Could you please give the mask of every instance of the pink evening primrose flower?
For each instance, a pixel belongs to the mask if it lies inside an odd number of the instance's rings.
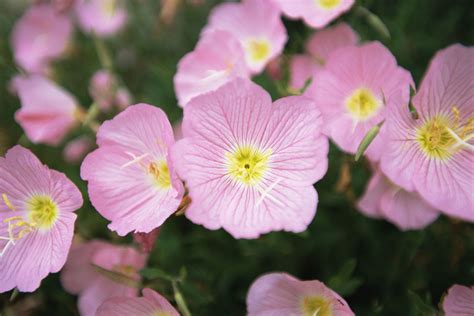
[[[0,157],[0,294],[16,287],[21,292],[32,292],[38,288],[41,281],[50,273],[58,272],[65,263],[71,244],[76,216],[73,212],[82,206],[83,200],[80,192],[74,184],[62,173],[50,169],[44,165],[28,150],[20,146],[15,146],[7,152],[5,158]]]
[[[298,18],[302,18],[306,24],[314,28],[322,28],[343,13],[349,10],[354,3],[354,0],[273,0],[273,2],[279,6],[285,15],[291,18],[297,19]]]
[[[298,90],[302,88],[307,80],[311,78],[314,79],[310,86],[313,86],[317,80],[317,75],[324,67],[331,54],[338,49],[347,46],[355,46],[358,42],[358,36],[350,26],[345,23],[340,23],[336,25],[314,33],[306,44],[305,53],[292,56],[290,62],[290,87],[293,89]]]
[[[79,25],[83,31],[96,34],[98,36],[104,37],[113,35],[123,28],[127,21],[127,12],[122,1],[120,0],[83,0],[77,2],[75,9]]]
[[[179,175],[186,182],[192,202],[185,214],[193,222],[204,225],[207,229],[217,229],[222,227],[236,238],[256,238],[261,234],[276,230],[300,232],[305,230],[315,215],[317,203],[317,194],[312,185],[321,178],[327,171],[328,140],[321,132],[322,126],[321,116],[312,100],[301,96],[283,98],[272,104],[270,95],[260,87],[248,80],[236,79],[213,92],[194,98],[184,110],[183,130],[184,138],[178,141],[172,150],[172,157]]]
[[[51,5],[45,4],[31,6],[27,11],[18,21],[13,28],[11,40],[11,44],[15,61],[20,66],[28,73],[45,73],[48,64],[51,60],[58,57],[65,51],[71,37],[72,31],[72,26],[69,19],[66,15],[58,14]]]
[[[301,281],[290,275],[285,273],[269,273],[258,278],[251,286],[247,295],[247,308],[248,316],[286,316],[290,315],[297,316],[353,316],[354,314],[344,299],[321,282],[316,280],[306,281]]]
[[[386,109],[392,107],[406,108],[409,101],[412,78],[409,72],[398,66],[394,57],[387,48],[377,42],[371,42],[358,47],[352,46],[339,49],[330,56],[323,71],[319,75],[318,84],[308,91],[308,95],[313,96],[323,115],[326,127],[325,131],[336,144],[344,151],[351,153],[355,153],[361,141],[370,129],[384,120],[386,115]],[[366,151],[366,153],[371,160],[378,161],[384,148],[384,127]],[[394,96],[400,96],[397,100]]]
[[[98,307],[104,302],[112,297],[136,297],[138,293],[137,287],[140,281],[139,271],[145,266],[147,256],[130,247],[119,246],[100,241],[92,241],[87,243],[73,246],[65,266],[61,273],[61,282],[66,291],[72,294],[79,295],[78,304],[79,311],[82,316],[94,316]]]
[[[469,287],[456,284],[449,289],[447,294],[444,298],[442,303],[442,307],[444,312],[446,316],[465,316],[474,315],[474,286]]]
[[[183,107],[194,97],[199,95],[216,89],[236,77],[249,77],[248,70],[244,60],[244,54],[240,43],[231,33],[224,31],[210,31],[202,36],[194,50],[183,57],[178,64],[178,69],[174,79],[174,85],[180,106]]]
[[[42,143],[52,145],[58,145],[72,128],[77,124],[79,116],[80,110],[74,97],[53,82],[43,77],[37,75],[33,75],[28,77],[16,77],[13,81],[13,88],[19,96],[21,103],[21,107],[15,114],[15,119],[21,126],[30,140],[35,143]]]
[[[149,316],[153,315],[160,316],[180,316],[177,311],[163,296],[151,289],[146,288],[142,290],[143,297],[134,298],[124,297],[114,297],[104,302],[97,311],[96,316]]]
[[[183,185],[174,172],[173,165],[168,156],[168,150],[174,142],[173,131],[165,113],[159,108],[145,104],[137,104],[129,107],[111,120],[103,123],[98,132],[97,137],[98,148],[86,157],[81,168],[81,178],[88,181],[88,190],[91,202],[101,215],[111,221],[108,227],[122,236],[130,232],[149,232],[163,224],[166,219],[177,210],[184,193]]]
[[[281,54],[287,39],[287,35],[286,30],[281,20],[279,10],[271,1],[253,0],[247,0],[241,3],[227,3],[221,4],[214,8],[211,13],[209,19],[208,24],[204,30],[206,32],[213,30],[224,30],[233,34],[240,42],[244,50],[245,56],[245,62],[252,73],[256,74],[261,72],[269,61]]]
[[[412,100],[420,118],[415,121],[405,107],[394,107],[390,109],[386,124],[388,133],[381,162],[382,171],[396,184],[408,190],[416,190],[431,205],[448,215],[474,222],[474,175],[473,171],[474,159],[474,78],[472,70],[474,66],[474,47],[466,47],[456,44],[438,52],[433,59],[418,92]]]
[[[433,222],[439,216],[439,212],[425,201],[415,192],[409,192],[394,184],[377,168],[369,182],[365,192],[358,203],[358,209],[364,214],[370,217],[377,218],[384,218],[394,224],[401,230],[411,230],[422,229]]]

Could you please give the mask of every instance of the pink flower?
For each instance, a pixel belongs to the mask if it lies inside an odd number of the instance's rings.
[[[465,316],[474,315],[474,286],[469,287],[455,284],[449,290],[447,294],[444,298],[442,305],[444,312],[446,316]]]
[[[97,311],[96,316],[127,316],[131,315],[136,316],[148,316],[152,315],[169,316],[179,316],[179,314],[173,306],[162,296],[158,293],[150,289],[146,288],[142,290],[143,297],[136,298],[118,297],[112,298],[104,302]]]
[[[279,9],[270,1],[254,0],[247,0],[241,3],[226,3],[216,6],[211,12],[208,23],[204,31],[207,32],[213,30],[224,30],[233,34],[240,42],[244,50],[246,63],[251,72],[255,74],[261,72],[269,61],[281,54],[287,39],[286,31],[280,17]]]
[[[118,246],[101,241],[92,241],[84,244],[73,246],[65,266],[61,274],[61,282],[66,291],[72,294],[79,295],[78,304],[79,311],[82,316],[94,316],[98,307],[104,302],[112,297],[135,297],[138,293],[137,289],[140,279],[138,272],[145,266],[147,256],[130,247]]]
[[[474,182],[474,174],[471,169],[474,164],[474,80],[472,72],[474,68],[474,47],[467,47],[457,44],[438,52],[432,61],[418,92],[412,101],[418,112],[419,119],[414,121],[405,106],[393,107],[389,110],[386,126],[388,133],[384,146],[384,153],[381,160],[381,169],[393,182],[407,190],[415,190],[430,204],[448,215],[474,222],[474,196],[472,189]]]
[[[47,4],[31,6],[26,13],[20,18],[13,28],[11,40],[11,44],[16,63],[29,73],[44,73],[48,64],[51,60],[60,56],[66,49],[72,33],[72,26],[67,16],[57,13],[53,7]]]
[[[279,6],[283,12],[285,14],[291,18],[297,19],[298,18],[302,18],[307,25],[316,28],[322,28],[343,13],[347,11],[352,7],[354,0],[273,0],[273,2]]]
[[[63,153],[64,159],[68,162],[73,164],[81,161],[86,155],[94,146],[94,142],[90,138],[85,136],[81,136],[69,142],[65,147]]]
[[[75,10],[79,25],[83,31],[90,33],[94,33],[98,36],[104,37],[113,35],[123,28],[127,21],[127,12],[123,5],[123,2],[119,0],[83,0],[77,2]]]
[[[91,96],[98,105],[102,110],[109,110],[113,105],[117,88],[117,80],[113,74],[106,70],[100,70],[95,73],[91,79],[89,87],[89,92]]]
[[[194,51],[184,56],[179,62],[177,72],[174,78],[174,84],[176,93],[179,101],[179,105],[183,107],[194,97],[207,92],[214,90],[236,77],[249,77],[247,68],[244,59],[244,54],[239,41],[233,37],[231,33],[224,31],[214,31],[204,34],[198,43]]]
[[[52,145],[58,145],[72,128],[76,125],[78,117],[79,108],[74,97],[53,82],[41,76],[34,75],[27,77],[16,77],[13,81],[13,86],[19,96],[21,103],[21,108],[15,113],[15,119],[21,126],[30,140],[35,143],[42,143]]]
[[[316,280],[308,281],[301,281],[290,275],[285,273],[271,273],[259,277],[251,286],[247,295],[247,311],[249,316],[284,316],[293,315],[295,316],[316,315],[349,316],[354,314],[344,299],[321,282]]]
[[[102,216],[112,221],[108,227],[122,236],[130,232],[143,232],[147,233],[160,226],[172,214],[176,211],[183,196],[183,185],[175,174],[173,165],[168,156],[168,151],[174,140],[172,129],[166,115],[161,109],[145,104],[138,104],[127,108],[113,119],[102,124],[97,135],[98,148],[86,157],[81,168],[81,177],[88,182],[88,191],[92,203]]]
[[[412,81],[410,73],[398,66],[394,57],[383,45],[377,42],[373,42],[357,47],[352,46],[339,49],[331,55],[325,66],[325,70],[319,74],[318,83],[313,89],[308,90],[308,94],[314,97],[323,115],[326,126],[326,132],[337,145],[344,151],[354,153],[365,135],[370,129],[384,120],[386,116],[386,109],[391,107],[406,108],[409,100],[409,88]],[[374,161],[379,160],[384,147],[384,127],[381,132],[371,144],[366,152],[369,158]],[[396,103],[394,96],[399,96]]]
[[[31,292],[37,289],[42,281],[48,274],[57,272],[63,267],[71,244],[76,216],[73,212],[81,207],[83,201],[80,191],[64,174],[50,169],[44,165],[28,150],[20,146],[15,146],[7,152],[5,158],[0,158],[0,292],[6,292],[16,287],[23,292]]]
[[[379,218],[384,218],[397,226],[400,230],[409,230],[422,229],[433,222],[439,216],[439,212],[425,201],[415,192],[410,192],[403,189],[390,182],[380,170],[376,169],[368,185],[364,194],[358,203],[358,207],[361,212],[370,217]]]
[[[115,103],[118,108],[118,109],[123,110],[130,105],[132,101],[132,97],[127,89],[123,88],[118,88],[115,95]]]
[[[300,90],[308,79],[313,78],[312,86],[314,85],[318,74],[324,67],[331,54],[340,48],[348,46],[355,46],[358,41],[358,36],[350,26],[344,23],[340,23],[336,25],[314,33],[314,35],[310,38],[306,44],[306,54],[294,55],[290,61],[290,88]]]
[[[248,80],[236,79],[213,92],[194,98],[184,110],[183,130],[184,138],[178,141],[172,151],[172,157],[179,175],[186,182],[192,202],[185,214],[193,222],[204,225],[207,229],[217,229],[222,227],[237,238],[256,238],[261,234],[276,230],[299,232],[304,231],[315,215],[317,203],[317,194],[312,184],[322,178],[327,170],[328,141],[321,133],[322,119],[314,103],[305,97],[290,97],[281,99],[272,104],[269,94],[260,87]]]

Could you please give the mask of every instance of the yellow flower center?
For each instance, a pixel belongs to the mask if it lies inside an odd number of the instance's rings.
[[[153,178],[154,182],[159,188],[164,189],[169,189],[171,186],[171,181],[168,166],[165,160],[162,160],[158,162],[151,162],[148,167],[148,172]]]
[[[263,177],[268,167],[268,162],[272,152],[270,149],[264,151],[252,146],[247,145],[243,146],[238,146],[235,151],[226,153],[227,163],[227,171],[229,176],[233,179],[246,185],[253,185],[259,182]]]
[[[250,58],[253,62],[261,62],[268,58],[268,57],[270,53],[270,44],[267,40],[263,39],[252,39],[247,42],[246,48],[247,46],[247,52]]]
[[[376,115],[382,104],[374,95],[371,91],[365,88],[361,88],[356,90],[347,98],[345,103],[347,109],[353,118],[359,121],[363,121],[371,118]]]
[[[305,316],[332,316],[332,306],[330,301],[323,297],[319,296],[308,296],[303,299],[301,304],[301,308],[302,312]]]
[[[115,13],[117,2],[117,0],[103,0],[101,7],[103,12],[104,12],[104,15],[108,17],[112,17]]]
[[[416,141],[423,152],[430,158],[442,160],[448,159],[454,154],[463,148],[474,149],[473,145],[469,144],[468,141],[474,138],[474,118],[470,118],[463,126],[459,122],[459,111],[455,106],[451,108],[454,115],[454,120],[451,120],[444,116],[435,116],[425,121],[421,127],[417,128],[416,133]]]
[[[340,4],[341,0],[316,0],[316,4],[325,9],[332,9],[336,7]]]
[[[27,208],[30,212],[29,213],[29,220],[31,224],[41,229],[50,229],[58,218],[58,209],[56,204],[49,196],[41,195],[36,195],[31,198],[27,203]]]

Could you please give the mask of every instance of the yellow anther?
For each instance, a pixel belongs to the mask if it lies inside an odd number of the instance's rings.
[[[3,220],[4,223],[8,223],[15,220],[23,220],[23,217],[21,216],[13,216],[8,218],[7,218]]]
[[[455,106],[452,106],[451,110],[454,116],[454,126],[457,127],[459,123],[460,119],[460,113],[459,109]]]
[[[32,232],[33,230],[29,227],[25,227],[27,228],[24,228],[18,232],[17,237],[16,239],[18,240],[22,238],[25,233],[28,234]]]
[[[15,211],[16,211],[15,207],[12,204],[8,198],[8,197],[6,193],[2,193],[2,198],[5,204],[10,210]]]

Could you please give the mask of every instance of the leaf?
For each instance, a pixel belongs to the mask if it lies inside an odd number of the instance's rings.
[[[423,299],[416,293],[414,291],[408,290],[408,295],[410,300],[415,308],[417,312],[417,315],[426,316],[431,316],[438,315],[438,312],[435,307],[434,307],[430,304],[432,303],[426,302],[430,300],[428,296],[426,300]]]
[[[355,161],[358,161],[360,158],[365,152],[371,143],[373,141],[380,131],[380,129],[384,123],[384,121],[382,121],[382,122],[376,125],[369,130],[359,145],[355,156]]]

